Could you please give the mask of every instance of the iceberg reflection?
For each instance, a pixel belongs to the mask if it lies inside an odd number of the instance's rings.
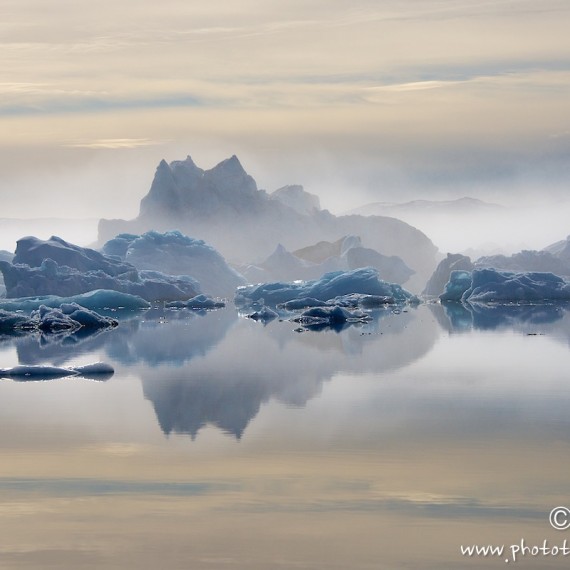
[[[154,353],[163,345],[176,344],[177,329],[164,327],[160,334],[162,338],[158,344],[149,342],[138,333],[128,337],[131,355],[144,355],[142,360],[160,368],[138,367],[145,398],[152,402],[160,427],[165,434],[186,434],[194,438],[205,425],[213,425],[239,439],[262,405],[273,399],[291,407],[303,407],[321,392],[322,385],[339,373],[355,374],[384,372],[406,366],[429,352],[439,333],[434,320],[419,319],[415,312],[395,314],[388,310],[375,312],[373,321],[360,327],[350,327],[339,334],[329,329],[317,334],[307,332],[301,335],[293,332],[293,323],[276,322],[261,328],[249,319],[241,319],[218,344],[215,351],[200,353],[201,358],[189,358],[182,364],[178,358],[169,361]],[[196,326],[196,338],[206,334],[197,320],[187,323],[190,328]],[[203,322],[213,324],[211,314]]]
[[[569,303],[513,304],[490,304],[443,302],[439,304],[429,304],[430,308],[443,328],[451,332],[460,332],[474,329],[483,330],[493,330],[501,328],[509,328],[526,332],[535,331],[538,325],[550,325],[563,319],[570,307]]]

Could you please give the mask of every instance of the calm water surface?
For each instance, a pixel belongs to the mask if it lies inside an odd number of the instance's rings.
[[[512,543],[561,545],[570,532],[553,530],[547,519],[551,508],[570,504],[570,313],[562,306],[473,309],[424,305],[404,312],[378,311],[372,323],[339,331],[295,332],[296,323],[272,322],[266,326],[238,316],[233,307],[203,315],[156,309],[122,318],[119,328],[90,337],[38,337],[0,338],[0,368],[21,363],[71,365],[103,360],[115,366],[116,374],[104,383],[77,378],[38,382],[0,381],[0,568],[66,569],[70,568],[232,570],[305,569],[435,569],[504,567]],[[570,556],[528,556],[517,559],[516,566],[531,568],[567,567]],[[461,556],[460,545],[506,545],[504,556]]]

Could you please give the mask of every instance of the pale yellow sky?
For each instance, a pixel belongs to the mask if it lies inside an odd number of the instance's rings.
[[[570,38],[570,4],[564,0],[498,0],[491,2],[466,0],[312,1],[162,1],[77,1],[5,0],[0,7],[0,191],[5,199],[0,216],[59,215],[64,203],[70,216],[134,216],[160,159],[175,160],[190,154],[206,169],[231,154],[237,154],[261,187],[272,190],[285,183],[301,183],[321,196],[325,206],[339,210],[370,201],[471,194],[484,198],[504,191],[505,196],[538,189],[556,196],[565,185],[570,144]],[[348,203],[347,191],[358,204]]]

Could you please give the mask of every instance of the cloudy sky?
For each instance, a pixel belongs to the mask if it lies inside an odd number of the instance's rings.
[[[517,200],[555,200],[564,195],[570,170],[570,3],[566,0],[295,0],[185,1],[109,0],[3,0],[0,6],[0,166],[1,218],[45,215],[131,217],[137,214],[139,201],[148,189],[159,159],[178,160],[189,154],[205,169],[234,153],[262,188],[271,190],[288,183],[301,183],[336,212],[374,200],[403,201],[420,197],[438,199],[467,195],[507,203]]]

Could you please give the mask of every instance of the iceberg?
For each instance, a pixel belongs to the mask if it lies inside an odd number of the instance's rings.
[[[248,314],[247,317],[253,320],[262,322],[266,323],[275,319],[279,317],[278,313],[269,307],[263,306],[257,310],[252,313]]]
[[[390,282],[401,284],[407,281],[414,272],[398,256],[386,256],[373,249],[362,247],[360,236],[348,235],[334,242],[322,241],[314,245],[290,252],[280,243],[273,253],[264,261],[255,265],[245,266],[241,273],[253,283],[263,281],[287,281],[299,279],[307,280],[319,278],[326,273],[337,271],[345,271],[368,267],[376,268],[383,279]]]
[[[45,305],[41,305],[38,310],[31,312],[31,319],[39,321],[39,330],[57,330],[86,328],[90,329],[111,328],[118,326],[118,320],[101,315],[93,311],[79,305],[76,303],[62,303],[59,308],[46,307]]]
[[[314,307],[337,306],[341,307],[369,309],[380,308],[390,305],[396,304],[395,298],[389,296],[371,295],[355,293],[339,296],[329,300],[323,301],[309,297],[292,300],[277,306],[279,309],[283,309],[287,311],[296,311],[308,308]],[[414,302],[419,301],[419,299],[413,298],[409,302]]]
[[[301,310],[306,309],[312,307],[316,307],[327,306],[327,302],[310,297],[303,297],[291,300],[280,304],[276,307],[292,312]]]
[[[17,242],[16,254],[12,263],[0,260],[0,270],[3,274],[8,298],[53,295],[68,297],[99,289],[107,289],[139,296],[149,301],[158,300],[187,300],[200,292],[200,285],[192,277],[181,275],[173,276],[154,271],[140,271],[132,265],[102,254],[92,249],[79,247],[54,236],[48,240],[40,240],[34,237],[23,238]]]
[[[0,250],[0,261],[5,261],[11,263],[14,256],[14,254],[4,250]],[[6,289],[4,283],[3,277],[1,273],[0,274],[0,298],[5,297],[6,293]]]
[[[441,261],[428,281],[421,295],[429,297],[436,297],[442,294],[450,278],[452,271],[472,271],[474,266],[469,257],[461,254],[454,254],[448,253],[446,258]]]
[[[9,333],[18,330],[33,330],[35,327],[31,319],[27,316],[13,312],[7,311],[0,309],[0,333]]]
[[[211,310],[226,307],[225,302],[221,301],[217,301],[206,295],[198,295],[185,302],[181,301],[174,301],[165,303],[165,308],[185,308],[195,310]]]
[[[321,209],[319,197],[304,190],[303,185],[287,185],[276,190],[269,195],[269,199],[276,200],[289,207],[301,214],[309,215],[319,211]]]
[[[255,303],[265,304],[273,307],[290,301],[311,298],[321,301],[328,301],[335,298],[355,293],[380,296],[392,299],[394,303],[403,303],[417,301],[416,297],[398,285],[381,280],[376,269],[372,268],[363,268],[350,271],[338,271],[325,274],[319,280],[305,281],[265,283],[238,288],[235,299],[236,305],[241,306],[251,305]]]
[[[118,326],[118,320],[103,316],[95,312],[80,306],[75,303],[64,303],[58,308],[41,305],[28,316],[21,314],[0,309],[0,332],[6,332],[36,330],[47,332],[75,331],[81,328],[91,329],[112,328]]]
[[[441,301],[456,301],[458,302],[462,300],[463,296],[469,289],[472,283],[472,272],[464,270],[452,270],[449,277],[449,280],[445,286],[444,291],[439,297]]]
[[[105,243],[102,250],[105,254],[114,256],[140,270],[150,270],[157,271],[170,275],[188,275],[198,282],[202,291],[214,296],[226,296],[233,295],[237,287],[246,283],[245,278],[227,264],[223,256],[215,249],[202,240],[190,238],[178,231],[169,231],[162,233],[155,231],[150,231],[141,235],[127,234],[120,234],[113,239]]]
[[[74,245],[54,235],[47,240],[42,240],[32,236],[27,236],[18,240],[15,254],[11,263],[15,265],[26,265],[30,267],[40,267],[45,259],[51,259],[58,265],[75,269],[80,272],[98,271],[110,276],[117,276],[133,270],[133,266],[103,255],[95,250]]]
[[[476,269],[471,272],[463,271],[453,271],[447,284],[444,293],[439,297],[443,301],[458,301],[472,303],[508,302],[570,301],[570,283],[561,277],[551,273],[541,272],[529,272],[519,273],[500,271],[493,269]]]
[[[422,232],[397,219],[375,216],[335,216],[326,210],[319,210],[315,199],[298,187],[289,187],[271,195],[257,188],[255,180],[244,170],[237,157],[233,156],[209,170],[200,169],[189,156],[183,161],[160,162],[148,193],[141,201],[139,214],[134,220],[100,220],[98,241],[102,244],[121,233],[141,234],[149,230],[165,231],[176,228],[184,233],[202,238],[235,263],[243,264],[268,258],[279,242],[292,252],[308,244],[326,240],[334,241],[345,234],[358,234],[367,246],[387,256],[398,256],[416,273],[407,283],[408,289],[424,284],[436,265],[435,257],[437,249]],[[260,281],[303,279],[314,279],[321,275],[280,277],[263,276]],[[398,280],[380,272],[382,278],[394,282]],[[203,292],[214,294],[203,285]]]
[[[115,310],[119,309],[130,310],[150,309],[150,303],[138,296],[110,290],[95,290],[83,294],[66,297],[54,295],[26,297],[15,299],[0,299],[0,309],[7,311],[14,312],[19,311],[28,313],[37,309],[44,304],[47,307],[59,308],[63,304],[70,304],[74,303],[84,308],[92,310]]]
[[[543,251],[523,250],[510,256],[500,255],[494,255],[479,258],[475,263],[475,267],[480,268],[493,268],[499,270],[518,272],[547,272],[566,276],[570,275],[570,265],[569,261],[557,256],[549,251]]]
[[[548,246],[543,250],[550,253],[562,261],[570,265],[570,235],[565,239]]]

